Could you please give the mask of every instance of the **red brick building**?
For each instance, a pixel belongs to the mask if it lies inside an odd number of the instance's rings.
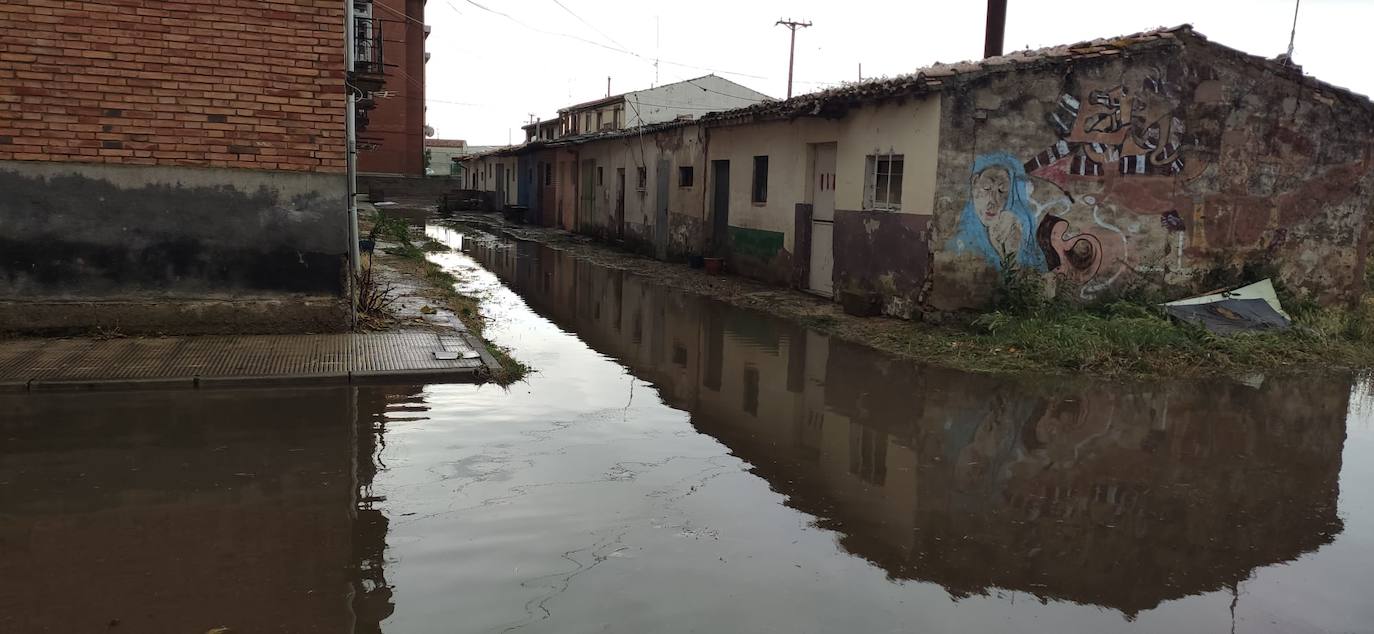
[[[345,3],[339,0],[5,0],[0,3],[0,31],[19,35],[0,42],[0,216],[7,226],[0,238],[0,332],[80,330],[102,325],[137,330],[187,331],[335,329],[344,327],[348,232],[345,124]]]
[[[380,27],[383,51],[382,59],[386,80],[385,89],[373,94],[365,128],[359,132],[358,170],[363,173],[417,176],[425,174],[424,144],[425,136],[425,72],[426,62],[425,41],[429,29],[424,23],[425,0],[375,0],[370,7],[372,22]]]

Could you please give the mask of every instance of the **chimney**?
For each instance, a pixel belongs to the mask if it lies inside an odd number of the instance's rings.
[[[1004,36],[1006,16],[1007,0],[988,0],[984,56],[985,58],[1003,55]]]

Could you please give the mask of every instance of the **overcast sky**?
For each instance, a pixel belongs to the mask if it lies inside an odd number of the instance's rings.
[[[433,56],[427,67],[428,119],[440,138],[459,138],[483,145],[520,141],[530,113],[548,119],[562,106],[605,96],[607,75],[614,94],[699,76],[712,72],[780,99],[786,94],[788,30],[774,23],[781,18],[810,19],[814,26],[798,30],[795,93],[809,92],[859,78],[860,63],[865,78],[905,74],[938,61],[949,62],[981,58],[986,4],[981,0],[812,1],[716,0],[428,0],[426,21],[434,27],[426,46]],[[1006,50],[1042,47],[1189,23],[1211,40],[1269,58],[1287,49],[1294,0],[1155,0],[1149,3],[1009,0]],[[1302,0],[1294,56],[1308,74],[1366,95],[1374,94],[1374,75],[1362,54],[1374,19],[1374,0]]]

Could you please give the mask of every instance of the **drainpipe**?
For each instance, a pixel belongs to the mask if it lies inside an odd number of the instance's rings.
[[[984,58],[1001,56],[1003,52],[1005,25],[1006,18],[1007,0],[988,0],[986,24]]]
[[[351,328],[356,329],[358,324],[357,311],[357,275],[361,268],[356,197],[356,132],[355,127],[357,90],[346,80],[347,98],[345,115],[346,149],[347,228],[348,238],[350,314]],[[346,0],[345,27],[345,78],[349,77],[355,66],[356,47],[355,42],[355,21],[353,0]]]

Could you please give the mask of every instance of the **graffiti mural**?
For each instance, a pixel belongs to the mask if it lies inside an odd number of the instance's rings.
[[[1001,151],[978,156],[971,172],[966,204],[948,248],[957,253],[978,255],[999,271],[1007,261],[1029,270],[1051,273],[1075,285],[1081,298],[1089,298],[1127,278],[1129,274],[1181,269],[1187,227],[1174,202],[1179,179],[1189,180],[1206,168],[1206,159],[1185,154],[1200,141],[1188,138],[1180,112],[1184,91],[1164,79],[1165,71],[1154,69],[1134,81],[1083,81],[1059,96],[1045,118],[1057,141],[1026,160]]]
[[[1004,262],[1013,258],[1018,267],[1045,271],[1045,258],[1035,238],[1037,217],[1030,200],[1031,185],[1021,162],[1009,153],[994,153],[976,158],[970,182],[967,202],[959,218],[958,229],[949,247],[957,252],[972,252],[980,255],[1000,271]]]

